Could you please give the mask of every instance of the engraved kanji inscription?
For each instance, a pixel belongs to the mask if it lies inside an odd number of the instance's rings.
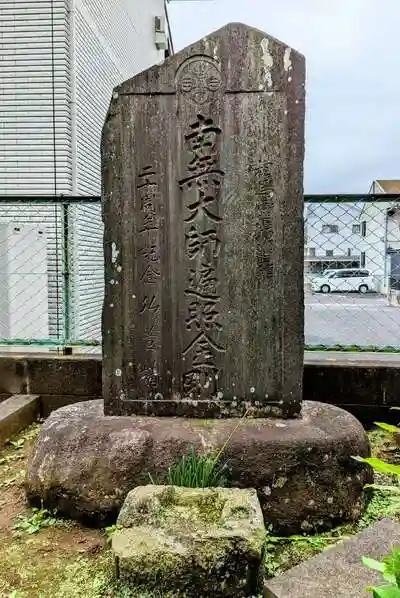
[[[195,225],[191,225],[185,235],[185,246],[186,254],[191,260],[210,251],[212,257],[217,258],[219,254],[220,246],[220,241],[217,235],[216,229],[211,229],[200,231]]]
[[[188,193],[186,204],[188,214],[184,221],[191,224],[198,216],[205,215],[213,222],[218,223],[223,220],[218,213],[218,207],[217,203],[219,198],[223,175],[219,173],[213,173],[196,178],[196,186],[192,185],[192,181],[181,184],[186,186],[193,191]]]
[[[223,352],[224,348],[216,342],[215,337],[223,330],[219,310],[220,297],[218,291],[217,263],[221,247],[220,228],[222,222],[219,201],[224,175],[223,171],[219,168],[219,137],[222,131],[212,118],[198,114],[185,138],[188,150],[188,161],[186,175],[178,183],[183,193],[185,237],[185,255],[188,261],[187,276],[187,285],[185,290],[186,306],[185,328],[191,336],[182,354],[188,366],[183,375],[183,384],[184,392],[198,395],[211,394],[215,391],[219,370],[216,360],[217,354]],[[206,379],[212,373],[213,385]]]
[[[156,177],[156,173],[152,166],[145,166],[138,175],[137,180],[137,189],[141,189],[141,188],[150,186],[157,187]]]
[[[141,232],[154,230],[158,230],[159,225],[156,212],[155,203],[158,197],[157,191],[150,189],[143,189],[141,196],[141,208],[142,216],[141,227],[138,232]]]
[[[216,382],[218,378],[219,370],[215,363],[215,354],[224,352],[224,348],[213,342],[211,338],[205,333],[200,333],[189,346],[184,353],[184,356],[192,354],[192,367],[183,374],[183,386],[184,392],[190,395],[198,394],[207,389],[212,395],[217,387]]]
[[[154,285],[160,277],[161,275],[160,270],[159,268],[152,265],[153,264],[148,264],[145,268],[141,275],[140,279],[143,283],[148,284]]]
[[[187,168],[191,176],[186,177],[182,182],[186,182],[202,174],[206,173],[215,172],[223,174],[217,167],[219,156],[218,148],[219,140],[222,131],[214,122],[212,118],[206,118],[202,115],[198,113],[197,118],[190,126],[190,132],[185,135],[185,141],[189,152],[190,158]]]
[[[160,304],[159,306],[158,298],[154,295],[150,295],[148,296],[144,296],[140,304],[140,308],[139,313],[142,314],[148,311],[154,312],[158,313],[160,309]]]
[[[201,294],[212,295],[216,295],[217,281],[216,272],[215,267],[211,264],[206,262],[202,262],[198,269],[193,268],[189,269],[188,292],[193,291]]]
[[[138,273],[140,285],[136,301],[138,313],[140,317],[136,341],[145,354],[159,351],[161,344],[161,307],[160,290],[161,270],[160,255],[159,222],[157,212],[160,196],[157,172],[152,166],[146,166],[140,170],[136,180],[136,184],[139,200],[138,229],[137,227],[138,241],[137,255],[138,259]],[[145,373],[141,379],[142,383],[147,380],[149,389],[154,385],[154,376],[149,375],[154,368],[143,365],[142,369]],[[148,358],[154,360],[154,355]]]
[[[185,222],[192,223],[198,215],[205,215],[214,222],[221,222],[221,218],[218,213],[218,201],[224,175],[223,171],[218,167],[219,157],[218,147],[221,130],[214,122],[212,118],[207,118],[198,113],[197,120],[190,125],[190,132],[185,135],[185,141],[188,147],[189,157],[186,176],[179,181],[180,188],[185,191],[187,214]]]
[[[158,316],[154,316],[156,317],[145,327],[144,334],[144,347],[145,351],[154,351],[160,348],[160,321]]]
[[[255,258],[257,265],[259,279],[273,279],[274,267],[271,252],[271,245],[274,234],[272,226],[272,216],[274,204],[274,186],[272,172],[273,165],[268,162],[250,166],[249,173],[251,178],[254,196],[256,197],[259,205],[259,217],[255,237]]]
[[[157,216],[156,206],[159,201],[159,191],[156,174],[155,170],[150,166],[146,166],[138,173],[136,187],[138,192],[140,205],[140,220],[138,230],[138,232],[151,231],[157,231],[159,228],[159,220]]]
[[[188,316],[186,319],[186,326],[187,330],[197,329],[198,330],[221,330],[222,326],[218,321],[218,317],[219,313],[216,306],[220,298],[216,296],[204,296],[194,291],[186,291],[186,295],[191,299],[188,305]]]
[[[160,258],[159,249],[158,245],[155,240],[150,238],[146,238],[147,243],[137,251],[142,256],[144,260],[151,262],[159,262]]]
[[[149,390],[153,392],[157,391],[159,383],[159,378],[156,367],[156,363],[154,361],[154,365],[148,367],[144,366],[139,366],[137,374],[138,378],[139,385],[147,391]]]

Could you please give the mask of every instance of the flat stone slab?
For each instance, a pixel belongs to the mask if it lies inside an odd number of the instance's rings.
[[[363,508],[363,485],[371,480],[370,469],[352,459],[352,455],[369,456],[368,440],[361,424],[349,413],[331,405],[314,402],[303,402],[301,418],[289,420],[270,418],[205,420],[167,417],[104,416],[103,402],[99,400],[70,405],[53,412],[46,421],[37,440],[28,463],[26,484],[27,496],[31,504],[53,508],[71,518],[98,523],[114,523],[128,493],[132,488],[149,483],[149,474],[158,478],[166,473],[169,467],[194,447],[198,453],[216,453],[230,439],[223,455],[230,487],[256,488],[266,522],[272,522],[279,533],[296,533],[316,527],[328,527],[336,521],[352,520],[360,516]]]
[[[265,534],[262,512],[255,490],[246,490],[219,488],[192,489],[173,486],[157,486],[149,485],[135,488],[127,496],[117,521],[119,528],[113,535],[112,545],[118,576],[125,583],[132,587],[159,591],[163,596],[166,592],[187,596],[238,597],[256,595],[262,590]]]
[[[369,585],[384,585],[380,574],[371,570],[363,565],[361,561],[362,555],[380,560],[388,555],[393,547],[400,545],[400,523],[390,519],[384,519],[372,526],[335,546],[330,548],[279,576],[265,582],[265,598],[365,598],[369,595],[364,589]]]
[[[35,421],[39,413],[40,406],[39,403],[39,395],[22,395],[18,394],[13,396],[0,403],[0,447],[4,444],[15,434]]]

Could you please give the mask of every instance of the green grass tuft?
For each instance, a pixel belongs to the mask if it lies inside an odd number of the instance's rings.
[[[166,483],[171,486],[177,486],[193,488],[222,487],[226,485],[227,481],[226,475],[227,465],[220,463],[219,456],[207,455],[197,455],[192,445],[189,455],[183,455],[178,462],[169,467],[166,477]],[[157,483],[149,473],[149,477],[152,484]]]

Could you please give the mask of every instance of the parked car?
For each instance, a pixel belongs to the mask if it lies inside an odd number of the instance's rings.
[[[329,274],[317,277],[312,281],[312,290],[316,292],[328,293],[333,291],[352,292],[359,292],[363,294],[367,293],[369,291],[374,291],[374,280],[369,270],[353,269],[342,269],[338,270],[332,270]]]
[[[332,273],[336,271],[335,269],[327,269],[322,272],[322,277],[325,277]]]

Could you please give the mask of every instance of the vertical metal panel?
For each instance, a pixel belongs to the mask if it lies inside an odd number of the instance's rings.
[[[39,194],[61,192],[66,193],[71,192],[71,160],[69,99],[70,91],[70,70],[68,44],[68,26],[66,0],[27,0],[16,2],[3,0],[1,4],[0,35],[0,52],[2,59],[0,77],[0,120],[2,124],[0,139],[0,187],[1,193],[35,193]]]
[[[48,305],[43,305],[43,312],[48,312],[49,338],[57,338],[62,337],[63,331],[64,310],[63,293],[62,262],[62,240],[61,236],[62,218],[61,206],[54,204],[39,205],[34,203],[14,203],[0,203],[0,224],[12,224],[16,227],[26,224],[40,224],[45,233],[47,248],[48,282]],[[8,266],[13,275],[20,273],[15,261]],[[28,268],[35,260],[34,249],[33,247],[31,257],[28,261]]]

